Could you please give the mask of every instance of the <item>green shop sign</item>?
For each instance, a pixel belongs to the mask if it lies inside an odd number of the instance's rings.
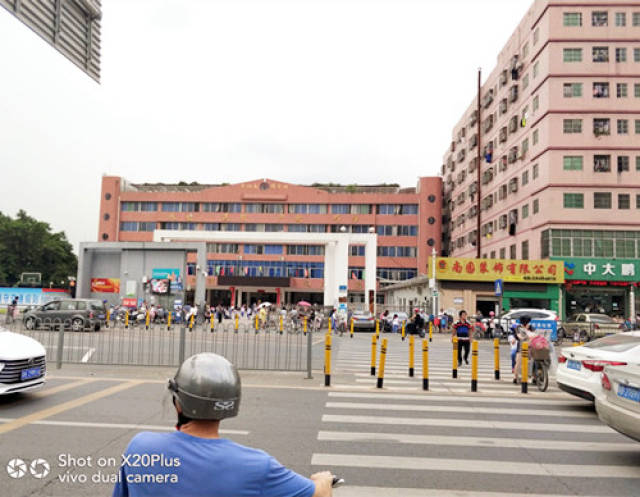
[[[563,260],[564,264],[565,280],[606,281],[613,282],[617,281],[628,282],[635,282],[640,281],[640,260],[632,259],[585,258],[567,258],[555,257],[551,260]]]

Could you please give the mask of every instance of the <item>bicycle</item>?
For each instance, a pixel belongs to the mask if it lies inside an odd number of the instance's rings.
[[[532,381],[542,393],[547,390],[549,382],[549,369],[551,364],[549,348],[539,348],[541,349],[531,348],[530,351],[530,356],[532,361]]]

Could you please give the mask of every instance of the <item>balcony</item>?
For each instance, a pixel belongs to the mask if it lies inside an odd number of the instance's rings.
[[[508,159],[508,163],[511,164],[516,162],[518,158],[518,148],[519,147],[515,146],[509,150]]]

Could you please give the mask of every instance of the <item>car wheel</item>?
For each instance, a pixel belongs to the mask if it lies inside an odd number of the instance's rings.
[[[588,334],[586,330],[582,330],[579,335],[580,337],[580,342],[584,342],[588,341]]]
[[[34,330],[36,326],[35,319],[31,318],[28,318],[25,322],[25,328],[28,330]]]
[[[101,326],[98,322],[94,327],[94,331],[97,332],[99,332],[101,328]]]
[[[82,331],[84,327],[83,324],[83,320],[79,318],[76,318],[72,320],[71,325],[71,329],[74,331]]]

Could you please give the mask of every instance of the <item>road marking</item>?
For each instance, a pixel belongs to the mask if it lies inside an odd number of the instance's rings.
[[[410,418],[379,416],[337,415],[326,414],[322,416],[322,422],[383,425],[392,425],[446,427],[456,427],[467,426],[474,429],[479,429],[533,431],[547,431],[569,433],[601,433],[614,434],[614,430],[602,424],[564,424],[529,422],[494,421],[478,420],[471,421],[447,418]]]
[[[90,348],[81,359],[81,363],[87,363],[92,356],[96,349],[94,348]]]
[[[382,398],[394,400],[412,400],[425,402],[436,401],[459,402],[475,402],[490,403],[513,404],[529,404],[549,406],[578,407],[592,407],[594,403],[576,399],[566,398],[563,400],[552,400],[534,399],[530,397],[483,397],[474,395],[472,396],[442,396],[432,395],[427,392],[423,394],[401,394],[381,392],[377,393],[349,392],[333,392],[328,392],[328,397],[345,398],[372,399],[378,399]]]
[[[442,405],[436,405],[373,403],[337,402],[326,402],[326,408],[343,409],[374,410],[411,411],[434,412],[469,413],[517,416],[547,416],[569,418],[578,418],[597,419],[595,413],[581,412],[573,412],[569,410],[536,410],[499,407],[495,408],[491,407],[465,406],[453,405],[448,406]]]
[[[513,492],[490,492],[440,489],[432,489],[373,487],[355,486],[348,485],[339,489],[339,497],[513,497]],[[563,497],[567,494],[537,494],[527,493],[525,497]],[[583,496],[586,497],[604,497],[602,496]]]
[[[42,390],[33,393],[31,396],[39,398],[45,397],[80,386],[91,383],[97,381],[92,378],[90,379],[84,379],[50,388],[46,388]]]
[[[131,424],[109,423],[88,422],[66,421],[43,420],[30,423],[35,425],[54,426],[76,427],[85,428],[102,428],[115,429],[136,430],[159,431],[175,431],[175,426],[157,425]],[[251,432],[244,430],[227,430],[221,429],[220,434],[249,435]],[[20,418],[0,418],[0,423],[6,423],[14,421]]]
[[[436,471],[446,471],[470,473],[519,475],[591,478],[627,478],[640,479],[640,469],[635,466],[631,466],[554,464],[546,464],[533,462],[495,461],[483,459],[454,459],[419,457],[375,456],[360,454],[313,454],[311,464],[329,467],[349,467]]]
[[[629,451],[640,454],[640,446],[632,441],[623,443],[554,441],[551,443],[547,440],[507,438],[475,437],[436,435],[419,435],[410,433],[352,432],[319,431],[317,440],[324,441],[349,442],[394,443],[418,445],[457,446],[532,449],[559,451],[580,451],[613,452]]]
[[[489,381],[484,382],[478,381],[478,387],[485,390],[507,390],[509,391],[520,392],[520,386],[512,383],[489,382]],[[384,382],[391,385],[414,385],[421,382],[421,378],[417,377],[410,379],[408,376],[407,379],[389,379],[385,377]],[[431,378],[430,384],[441,386],[463,386],[465,380],[453,381],[445,381],[435,378]],[[355,383],[369,383],[376,380],[374,377],[369,376],[369,378],[356,378]],[[559,390],[554,387],[548,387],[557,391]],[[469,382],[469,378],[465,381]]]
[[[102,398],[125,390],[141,384],[139,380],[133,380],[118,384],[96,392],[65,402],[61,404],[44,409],[6,423],[0,426],[0,435],[27,425],[75,408]]]

